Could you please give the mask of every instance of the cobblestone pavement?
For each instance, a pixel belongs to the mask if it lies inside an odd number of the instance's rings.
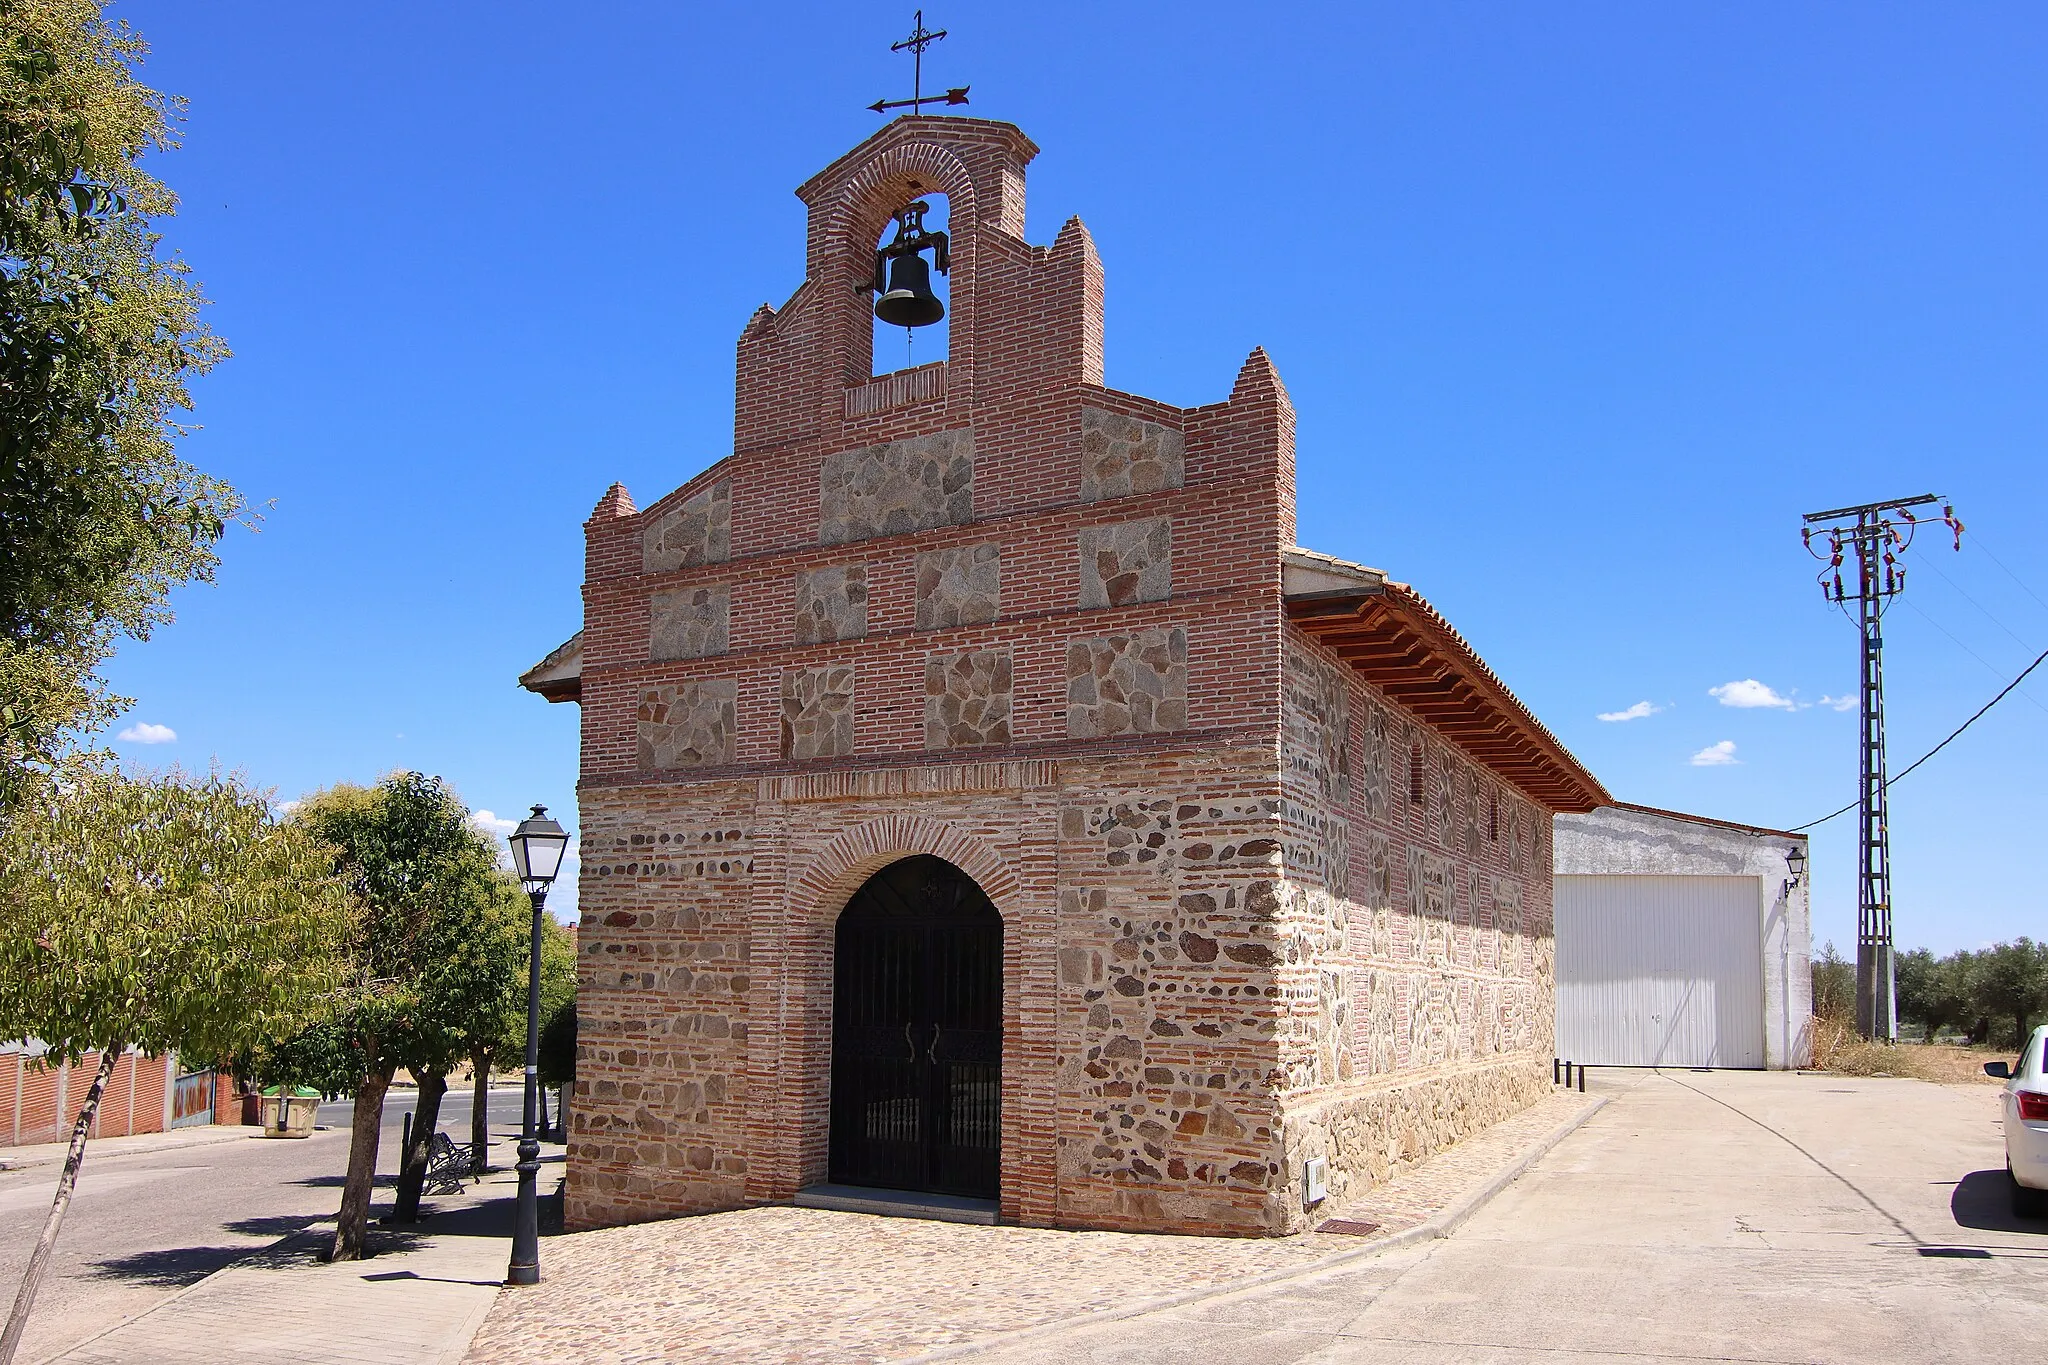
[[[1304,1270],[1417,1226],[1491,1180],[1588,1105],[1586,1096],[1560,1094],[1418,1166],[1330,1216],[1380,1225],[1376,1237],[1317,1232],[1286,1239],[1226,1239],[975,1226],[787,1207],[768,1207],[547,1238],[542,1247],[543,1284],[502,1293],[467,1357],[475,1365],[553,1365],[557,1362],[836,1362],[892,1360],[1039,1325],[1208,1289],[1270,1273]]]

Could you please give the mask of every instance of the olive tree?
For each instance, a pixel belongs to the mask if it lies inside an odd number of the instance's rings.
[[[12,1360],[84,1162],[87,1139],[116,1060],[128,1046],[210,1062],[296,1028],[330,1007],[349,970],[347,947],[360,922],[359,906],[334,873],[333,854],[303,827],[275,822],[265,797],[227,776],[130,777],[108,768],[74,764],[22,791],[0,819],[0,1037],[35,1037],[47,1045],[50,1062],[78,1062],[96,1051],[100,1061],[75,1122],[53,1202],[0,1343],[0,1365]]]
[[[353,1093],[354,1105],[348,1168],[331,1256],[340,1261],[363,1255],[386,1093],[398,1068],[410,1069],[420,1085],[412,1144],[402,1157],[396,1216],[405,1221],[415,1216],[428,1151],[450,1065],[469,1054],[476,1038],[494,1034],[525,977],[524,925],[503,913],[507,885],[494,840],[475,829],[457,795],[440,778],[397,772],[371,788],[340,784],[302,799],[291,817],[338,850],[336,866],[367,907],[354,948],[366,981],[327,1027],[336,1031],[332,1046],[311,1051],[340,1059],[346,1074],[314,1080],[323,1090]]]
[[[1974,993],[1978,1007],[1986,1017],[2012,1021],[2014,1046],[2024,1046],[2034,1021],[2048,1013],[2048,944],[2037,944],[2024,935],[2009,943],[2001,943],[1975,954]]]

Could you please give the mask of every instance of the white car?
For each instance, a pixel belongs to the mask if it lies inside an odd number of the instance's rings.
[[[2048,1217],[2048,1024],[2035,1029],[2027,1039],[2016,1065],[2003,1062],[1986,1063],[1986,1074],[2006,1081],[2002,1098],[2004,1135],[2014,1215],[2031,1218]]]

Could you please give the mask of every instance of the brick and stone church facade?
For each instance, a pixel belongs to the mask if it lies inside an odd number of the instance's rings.
[[[788,1200],[838,1172],[842,1128],[861,1140],[986,1142],[988,1192],[1006,1221],[1053,1226],[1257,1235],[1296,1232],[1314,1221],[1304,1171],[1321,1157],[1332,1203],[1544,1094],[1552,1056],[1551,814],[1603,805],[1606,794],[1421,597],[1378,572],[1296,547],[1293,408],[1271,361],[1253,350],[1224,401],[1185,410],[1103,386],[1102,263],[1078,218],[1045,247],[1023,239],[1028,138],[998,121],[900,118],[799,188],[810,217],[805,280],[781,309],[760,308],[739,336],[734,452],[642,508],[614,484],[588,519],[584,630],[521,679],[536,693],[582,704],[580,1046],[566,1189],[568,1222],[583,1227]],[[860,1025],[910,1089],[853,1077],[851,1003],[849,903],[887,915],[940,882],[916,934],[974,906],[987,922],[985,1053],[945,1068],[962,1028]],[[905,202],[942,195],[951,214],[950,348],[947,360],[874,378],[867,279],[880,234]]]

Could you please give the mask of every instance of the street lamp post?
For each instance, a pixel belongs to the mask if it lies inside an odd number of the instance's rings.
[[[544,806],[534,805],[530,817],[522,821],[508,839],[515,869],[529,896],[532,915],[531,925],[523,1127],[518,1152],[518,1198],[512,1250],[506,1283],[513,1285],[532,1285],[539,1281],[537,1186],[539,1147],[537,1126],[539,1009],[541,969],[542,919],[548,888],[558,873],[570,836],[548,815]]]

